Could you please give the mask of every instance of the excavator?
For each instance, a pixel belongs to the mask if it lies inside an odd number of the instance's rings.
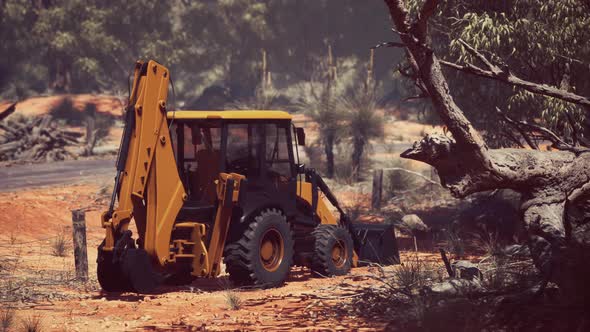
[[[223,263],[230,280],[237,285],[251,285],[259,287],[275,287],[283,284],[293,265],[306,266],[320,276],[345,275],[354,267],[370,263],[389,264],[400,263],[393,225],[352,223],[320,175],[299,162],[298,146],[306,144],[304,128],[295,127],[290,114],[284,111],[262,110],[169,110],[167,104],[170,76],[169,69],[155,61],[136,61],[127,107],[125,111],[125,124],[117,157],[115,183],[109,207],[100,217],[106,236],[98,248],[97,277],[103,291],[151,293],[164,283],[190,283],[196,278],[215,278],[223,272]]]

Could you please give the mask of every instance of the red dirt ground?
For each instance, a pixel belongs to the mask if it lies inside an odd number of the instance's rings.
[[[34,116],[43,115],[48,113],[65,99],[69,97],[72,102],[74,107],[79,110],[83,110],[87,104],[95,104],[98,112],[112,115],[117,117],[121,115],[124,106],[119,98],[111,95],[104,95],[82,94],[77,95],[67,94],[60,95],[34,97],[18,102],[17,107],[17,113],[27,116]],[[12,103],[7,101],[0,101],[0,111],[5,109]]]
[[[382,330],[387,323],[383,318],[367,319],[339,316],[333,309],[347,299],[321,299],[338,295],[340,286],[369,285],[374,282],[360,275],[369,273],[368,268],[355,268],[350,275],[332,278],[314,278],[308,270],[295,268],[285,286],[273,289],[233,289],[242,302],[240,310],[229,310],[226,300],[229,284],[225,276],[218,279],[198,279],[188,286],[163,288],[161,293],[156,295],[140,296],[130,293],[114,296],[99,292],[94,274],[96,267],[96,248],[103,236],[99,221],[99,212],[106,208],[104,199],[97,196],[100,184],[89,183],[0,193],[0,223],[1,235],[0,256],[14,258],[19,261],[17,272],[11,277],[32,279],[27,285],[36,292],[45,294],[46,299],[30,302],[17,303],[17,320],[35,316],[40,318],[45,331],[96,331],[103,328],[112,331],[145,330],[169,331],[174,330],[210,330],[215,331],[238,330],[310,330],[315,331]],[[86,219],[88,232],[89,264],[91,279],[88,284],[34,283],[34,275],[51,276],[56,280],[72,279],[74,272],[73,256],[70,252],[66,257],[51,256],[51,244],[61,231],[69,240],[71,234],[71,209],[87,207]]]

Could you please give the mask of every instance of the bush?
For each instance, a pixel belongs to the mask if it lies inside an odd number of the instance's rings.
[[[351,204],[344,206],[344,209],[351,222],[357,222],[361,215],[362,215],[366,208],[364,201],[363,193],[361,192],[359,193],[355,193]]]
[[[2,332],[6,332],[10,331],[14,323],[15,314],[13,309],[8,307],[1,310],[0,311],[0,328]]]
[[[431,266],[416,257],[415,259],[409,259],[396,269],[393,273],[393,278],[395,282],[400,288],[405,295],[409,296],[416,295],[419,290],[432,282],[435,276],[435,269]]]
[[[351,145],[347,143],[337,145],[335,153],[334,172],[334,177],[337,182],[350,185],[354,184],[356,180],[355,177],[357,171],[354,167],[352,161],[351,163],[350,157],[353,153],[353,149]],[[367,167],[363,167],[365,171],[369,170],[371,164],[370,160],[366,154],[364,154],[362,164]]]
[[[33,315],[23,319],[21,323],[23,331],[28,332],[38,332],[42,331],[41,318],[41,317],[37,315]]]
[[[450,229],[445,232],[446,238],[446,249],[454,255],[454,257],[458,259],[464,256],[465,252],[465,245],[464,241],[461,237],[458,230]]]
[[[227,305],[230,310],[238,310],[241,308],[242,302],[240,296],[239,298],[239,294],[232,290],[227,290],[225,293],[225,300]]]
[[[392,198],[401,192],[413,189],[420,183],[417,176],[408,172],[396,170],[398,168],[413,171],[411,162],[400,158],[394,158],[389,161],[386,168],[392,168],[391,170],[387,170],[384,172],[383,187],[383,195],[385,200]]]
[[[54,256],[61,257],[65,257],[70,249],[70,245],[65,232],[64,230],[61,230],[52,241],[51,245],[52,255]]]
[[[51,110],[49,114],[55,119],[61,119],[66,120],[67,123],[71,125],[82,126],[84,123],[84,114],[76,109],[71,98],[65,97],[54,107]]]

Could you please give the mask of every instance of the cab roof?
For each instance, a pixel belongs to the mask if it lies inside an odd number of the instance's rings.
[[[284,111],[272,110],[232,110],[218,111],[196,110],[181,110],[177,111],[171,111],[167,112],[167,119],[188,120],[211,119],[244,120],[258,120],[256,119],[265,120],[292,120],[292,115]]]

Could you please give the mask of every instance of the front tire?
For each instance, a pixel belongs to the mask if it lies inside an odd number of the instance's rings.
[[[343,227],[335,225],[328,225],[322,224],[317,226],[312,233],[314,237],[314,249],[311,269],[315,272],[323,276],[337,276],[347,274],[350,270],[352,265],[353,249],[353,241],[349,232]]]
[[[231,280],[236,284],[255,285],[262,287],[275,287],[283,284],[289,273],[293,260],[293,247],[294,243],[290,227],[281,211],[277,209],[267,209],[262,211],[250,222],[242,233],[234,235],[235,240],[226,245],[224,252],[224,261]]]

